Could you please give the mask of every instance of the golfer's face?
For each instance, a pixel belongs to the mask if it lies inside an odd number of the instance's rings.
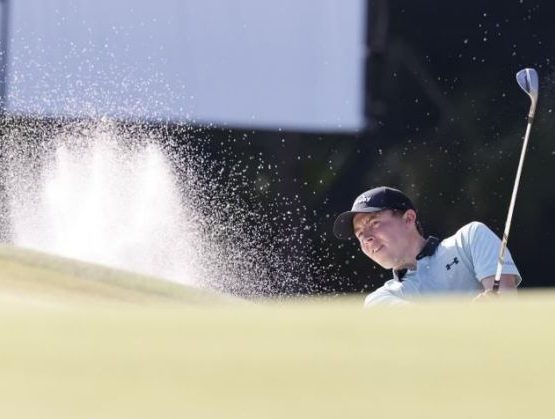
[[[356,214],[353,220],[354,233],[359,241],[362,251],[371,259],[386,269],[390,269],[398,267],[406,258],[408,247],[408,243],[407,236],[409,232],[408,226],[403,217],[394,215],[390,209],[378,212],[365,214]]]

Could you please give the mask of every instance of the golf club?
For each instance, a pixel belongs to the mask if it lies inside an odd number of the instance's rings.
[[[531,104],[528,116],[528,122],[516,176],[511,199],[507,218],[500,249],[497,267],[494,281],[492,289],[494,293],[498,293],[499,289],[502,269],[512,218],[524,160],[530,133],[536,108],[538,96],[538,76],[536,70],[532,68],[527,68],[519,71],[516,75],[516,79],[519,85],[527,94],[531,100]]]

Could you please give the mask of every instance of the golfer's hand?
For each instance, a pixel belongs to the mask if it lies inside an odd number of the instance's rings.
[[[494,276],[490,276],[485,278],[481,280],[484,290],[484,291],[477,295],[472,301],[493,301],[497,297],[503,294],[505,295],[510,294],[515,294],[516,292],[517,276],[509,274],[504,274],[500,276],[499,292],[497,293],[492,291],[494,280]]]
[[[474,302],[481,301],[491,301],[500,296],[499,295],[499,294],[494,292],[490,289],[488,289],[479,294],[475,297],[474,297],[472,301]]]

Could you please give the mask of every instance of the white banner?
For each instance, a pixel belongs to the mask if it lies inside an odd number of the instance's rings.
[[[364,70],[366,4],[364,0],[156,0],[10,0],[10,34],[7,76],[7,112],[56,116],[108,115],[121,118],[142,119],[168,119],[174,121],[225,124],[234,127],[276,128],[323,131],[355,131],[363,128]]]

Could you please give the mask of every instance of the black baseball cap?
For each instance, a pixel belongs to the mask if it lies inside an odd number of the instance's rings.
[[[354,235],[353,224],[353,217],[359,213],[369,213],[381,211],[387,209],[395,209],[405,211],[409,209],[417,210],[416,209],[410,199],[401,191],[390,187],[380,186],[369,190],[358,196],[354,202],[351,210],[341,213],[335,221],[333,228],[333,232],[336,237],[340,239],[347,239]]]

